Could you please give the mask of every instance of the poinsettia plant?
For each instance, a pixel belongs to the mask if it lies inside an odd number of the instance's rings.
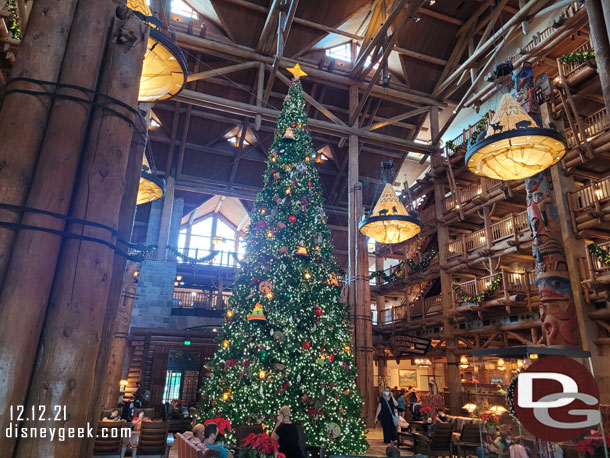
[[[243,441],[244,448],[240,449],[239,457],[244,458],[247,456],[250,458],[285,458],[284,454],[279,452],[279,445],[277,441],[265,433],[258,433],[260,434],[250,433]]]
[[[231,431],[231,425],[230,421],[221,417],[216,417],[218,418],[209,419],[204,422],[204,425],[207,425],[213,423],[217,425],[219,434],[223,434],[223,435]]]
[[[423,418],[427,420],[431,418],[433,413],[433,409],[430,407],[424,407],[422,408],[421,408],[420,412]]]
[[[499,415],[489,412],[485,412],[487,413],[482,413],[480,416],[482,422],[483,422],[484,426],[488,428],[492,426],[497,427],[499,419]]]
[[[600,431],[594,431],[593,433],[580,440],[576,445],[576,449],[580,454],[585,455],[588,457],[606,456],[605,455],[603,447],[604,441],[604,437]],[[606,447],[610,446],[610,436],[605,436]]]

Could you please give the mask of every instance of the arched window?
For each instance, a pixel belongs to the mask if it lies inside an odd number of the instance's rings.
[[[216,265],[233,266],[237,264],[234,253],[237,253],[237,257],[240,259],[245,255],[245,245],[243,239],[233,226],[220,215],[216,214],[207,216],[189,225],[183,227],[179,234],[178,245],[179,252],[186,254],[190,257],[199,259],[208,255],[215,251],[221,252],[213,258],[210,263]]]

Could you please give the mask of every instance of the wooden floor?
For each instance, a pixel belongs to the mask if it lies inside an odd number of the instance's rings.
[[[364,456],[369,456],[384,457],[385,455],[386,446],[383,442],[383,434],[381,428],[373,428],[369,430],[367,435],[367,439],[369,443],[369,449],[365,452]],[[174,445],[170,451],[169,457],[173,458],[177,458],[177,447]],[[414,454],[411,451],[401,447],[400,450],[402,456],[410,456]]]

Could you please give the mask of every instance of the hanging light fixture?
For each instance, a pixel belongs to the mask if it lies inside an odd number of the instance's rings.
[[[468,359],[465,355],[462,355],[460,358],[460,362],[459,367],[463,369],[467,369],[470,365]]]
[[[167,36],[158,29],[162,26],[161,21],[154,17],[145,0],[127,0],[127,6],[135,12],[137,16],[149,25],[149,35],[146,53],[144,59],[138,99],[141,102],[151,102],[168,99],[176,95],[183,89],[187,82],[187,75],[188,71],[186,61],[181,49]]]
[[[501,358],[499,358],[497,362],[496,369],[502,371],[506,369],[505,365],[505,361]]]
[[[163,197],[165,192],[165,180],[162,178],[152,174],[145,170],[142,170],[138,190],[137,201],[137,205],[139,205],[154,201]]]
[[[553,129],[538,127],[533,119],[510,94],[505,94],[500,101],[498,108],[486,132],[478,137],[476,142],[466,152],[465,161],[469,170],[478,175],[501,180],[515,180],[533,176],[560,161],[566,153],[566,142],[563,136]]]
[[[397,196],[391,183],[393,176],[393,169],[394,167],[392,162],[382,162],[382,178],[386,183],[382,193],[373,210],[368,218],[364,216],[359,225],[359,230],[362,235],[369,237],[380,243],[389,244],[394,244],[402,242],[411,238],[418,234],[421,230],[421,224],[416,214],[412,211],[408,211]]]
[[[431,360],[427,358],[423,358],[419,359],[420,358],[416,359],[415,360],[415,365],[419,367],[426,368],[431,366],[432,364]]]

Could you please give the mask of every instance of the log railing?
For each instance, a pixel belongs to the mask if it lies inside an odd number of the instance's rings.
[[[605,107],[588,116],[583,119],[585,134],[588,139],[592,139],[600,134],[610,130],[610,118]],[[572,148],[578,145],[572,130],[569,128],[565,130],[565,135],[568,146]]]
[[[598,219],[602,216],[610,213],[610,176],[591,183],[575,191],[568,193],[568,199],[570,210],[570,215],[573,229],[576,233],[582,230],[594,228],[599,225]]]
[[[515,272],[504,270],[500,270],[501,280],[500,285],[494,296],[498,295],[507,297],[512,294],[519,293],[525,294],[529,297],[535,295],[537,288],[535,282],[535,272]],[[493,274],[465,282],[456,284],[467,294],[473,296],[488,289],[497,274]],[[455,293],[453,293],[454,307],[462,302]]]
[[[239,267],[238,260],[241,256],[233,252],[225,251],[196,248],[177,248],[176,250],[182,257],[175,254],[173,250],[168,249],[166,255],[166,260],[172,260],[180,263],[204,265],[209,265],[227,267]],[[209,259],[205,259],[215,253],[217,253]]]
[[[422,224],[426,224],[434,222],[435,218],[435,209],[434,205],[430,205],[430,206],[424,208],[419,211],[419,217]]]
[[[384,285],[392,282],[392,280],[386,281],[380,276],[375,277],[371,276],[369,280],[369,285]],[[386,276],[390,276],[400,268],[400,261],[399,263],[386,269],[383,271]],[[401,278],[405,279],[410,271],[409,267],[405,265],[403,275],[395,279]],[[438,255],[430,262],[430,267],[438,263]]]
[[[491,243],[492,245],[508,238],[516,238],[529,229],[527,212],[523,212],[518,214],[514,214],[502,220],[492,224],[490,228],[492,238]],[[486,246],[487,244],[486,237],[484,229],[480,229],[459,239],[450,241],[447,243],[448,258],[458,256]]]
[[[484,195],[501,186],[502,182],[503,181],[482,177],[479,183],[473,184],[464,188],[457,189],[455,193],[446,197],[443,202],[445,211],[450,211],[459,208],[458,205],[463,205],[473,200],[478,196]]]
[[[411,303],[404,302],[399,305],[383,311],[378,312],[378,324],[384,326],[405,321],[420,320],[433,317],[437,317],[442,314],[442,296],[438,295],[415,301]]]
[[[223,293],[222,300],[219,300],[218,293],[217,291],[194,291],[175,289],[173,293],[173,307],[184,308],[194,308],[210,310],[223,310],[230,296],[230,293]]]
[[[587,248],[586,251],[586,267],[587,275],[587,280],[595,280],[599,277],[608,275],[610,272],[610,266],[600,261],[594,256],[591,253]],[[610,241],[609,241],[598,244],[599,247],[607,251],[610,251]]]
[[[568,78],[576,72],[587,64],[586,62],[580,63],[565,63],[560,60],[563,71],[564,78]],[[574,52],[582,52],[593,51],[593,47],[590,41],[588,41],[574,50]]]

